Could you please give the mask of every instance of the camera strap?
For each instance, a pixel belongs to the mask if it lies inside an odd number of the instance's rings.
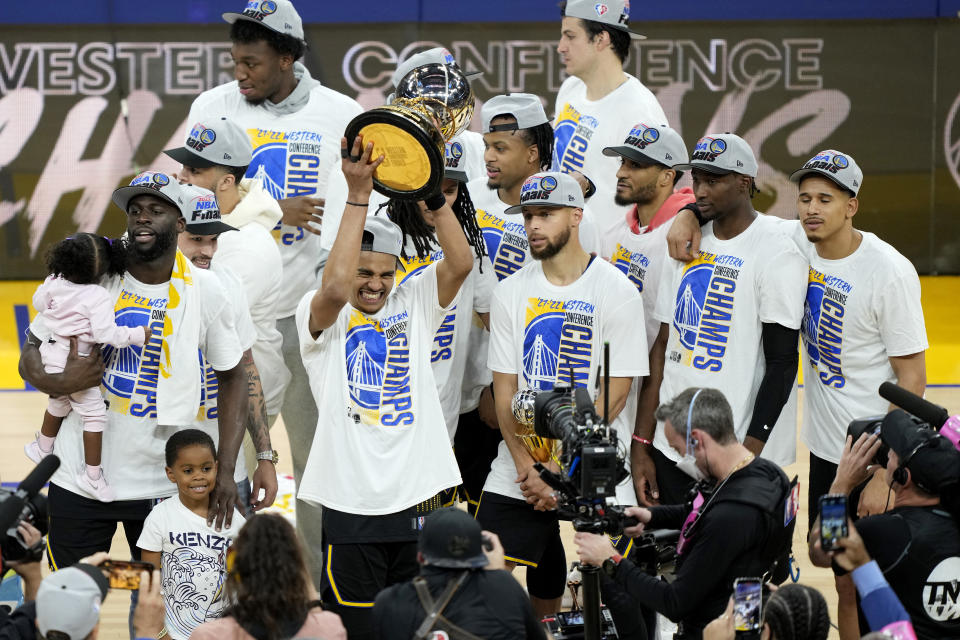
[[[442,616],[443,611],[449,603],[455,593],[463,584],[470,575],[471,571],[462,571],[456,579],[449,582],[437,600],[433,599],[426,581],[422,576],[415,577],[412,582],[421,605],[426,613],[426,617],[416,631],[414,636],[415,640],[426,640],[435,626],[446,632],[455,640],[483,640],[483,639],[461,628]]]

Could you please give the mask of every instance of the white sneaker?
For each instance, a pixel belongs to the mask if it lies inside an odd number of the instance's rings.
[[[40,461],[47,456],[53,453],[53,450],[45,451],[40,447],[39,440],[39,433],[38,432],[35,440],[24,446],[25,453],[35,464],[39,464]]]
[[[111,502],[115,500],[115,491],[110,487],[105,478],[102,470],[98,479],[94,480],[89,477],[84,469],[77,474],[77,481],[80,488],[91,494],[98,500],[102,502]]]

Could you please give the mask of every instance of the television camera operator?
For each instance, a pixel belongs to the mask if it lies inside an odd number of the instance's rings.
[[[680,623],[675,638],[701,638],[704,627],[725,610],[737,577],[773,575],[774,581],[784,580],[796,512],[790,509],[790,521],[785,525],[785,509],[793,487],[778,465],[755,456],[736,439],[732,409],[722,393],[716,390],[690,388],[657,409],[657,419],[665,421],[665,433],[671,446],[683,457],[678,467],[698,481],[698,492],[692,504],[625,508],[625,515],[638,519],[640,524],[623,529],[626,534],[637,538],[647,529],[680,529],[675,578],[671,584],[647,573],[631,561],[618,555],[607,536],[581,532],[574,537],[581,562],[601,567],[613,582],[623,588],[641,607],[652,609]]]
[[[863,540],[867,553],[873,558],[911,617],[918,638],[960,637],[960,525],[960,453],[949,439],[901,410],[895,410],[883,417],[879,434],[864,432],[858,438],[848,437],[830,493],[848,494],[882,467],[893,505],[891,511],[855,521],[856,531]],[[810,537],[810,557],[816,566],[831,567],[831,558],[820,548],[819,517]],[[859,610],[860,634],[870,630],[863,615]],[[834,562],[834,574],[845,575],[846,571]]]

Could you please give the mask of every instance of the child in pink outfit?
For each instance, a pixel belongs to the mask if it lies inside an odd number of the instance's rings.
[[[93,234],[81,233],[61,241],[50,250],[47,259],[49,275],[33,296],[33,304],[51,334],[51,339],[40,346],[40,353],[46,373],[58,373],[63,370],[70,348],[71,336],[78,340],[78,354],[86,357],[96,344],[108,344],[121,348],[131,345],[142,346],[152,333],[147,326],[129,327],[115,324],[114,302],[106,289],[96,284],[106,273],[119,274],[123,272],[125,251],[121,244]],[[72,410],[82,416],[85,470],[78,475],[78,484],[103,502],[114,500],[113,492],[103,475],[101,464],[102,433],[106,425],[106,409],[100,389],[96,387],[60,397],[50,397],[41,430],[36,439],[25,447],[26,454],[35,462],[52,453],[62,420]]]

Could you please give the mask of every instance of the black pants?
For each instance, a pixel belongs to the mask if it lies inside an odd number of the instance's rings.
[[[838,465],[818,457],[810,452],[809,460],[808,497],[807,501],[808,509],[808,532],[812,529],[819,512],[819,498],[827,494],[836,474]]]
[[[493,460],[497,457],[499,443],[503,440],[499,429],[492,429],[480,419],[478,409],[459,415],[458,425],[454,440],[454,450],[463,483],[456,489],[462,501],[467,502],[467,509],[471,515],[475,515],[482,491]]]
[[[73,565],[81,559],[99,551],[109,551],[118,523],[122,523],[126,539],[130,547],[133,560],[141,559],[137,542],[142,531],[144,521],[151,508],[153,501],[149,499],[118,501],[106,503],[84,497],[51,483],[48,494],[49,533],[48,538],[48,560],[52,570]]]
[[[690,491],[695,483],[691,477],[677,469],[676,463],[668,458],[656,448],[652,448],[652,457],[654,462],[657,478],[657,482],[660,496],[659,500],[662,505],[682,504],[688,500]]]

